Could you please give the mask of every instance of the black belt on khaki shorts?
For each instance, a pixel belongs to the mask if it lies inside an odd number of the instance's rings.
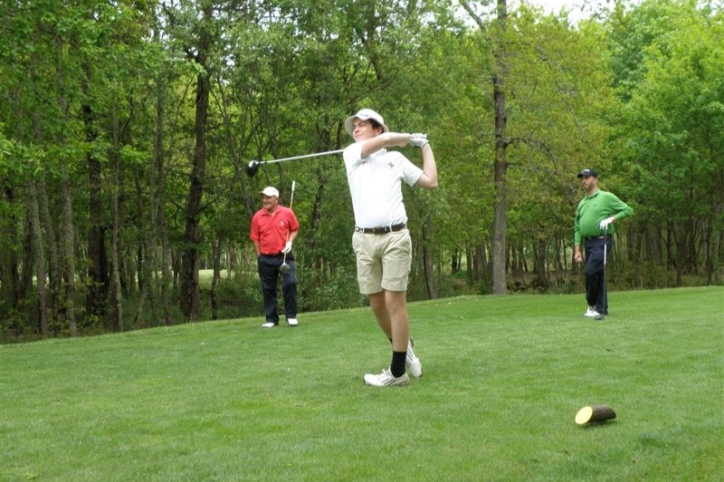
[[[395,225],[379,227],[369,228],[363,228],[356,226],[354,231],[365,234],[386,234],[392,232],[396,232],[406,228],[406,223],[395,224]]]

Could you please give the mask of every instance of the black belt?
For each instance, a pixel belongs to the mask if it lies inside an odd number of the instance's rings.
[[[282,257],[284,253],[280,252],[276,254],[271,254],[261,253],[262,256],[271,257]]]
[[[583,239],[584,241],[595,240],[600,240],[612,238],[612,235],[600,235],[602,236],[584,237]]]
[[[379,227],[371,228],[367,228],[355,227],[355,232],[366,234],[386,234],[392,232],[396,232],[402,230],[406,228],[406,223],[395,224],[395,225]]]

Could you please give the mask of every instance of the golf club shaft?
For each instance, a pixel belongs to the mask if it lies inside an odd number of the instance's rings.
[[[603,313],[607,312],[607,283],[606,274],[607,256],[608,234],[608,225],[604,229],[604,245],[603,268]]]
[[[276,163],[294,160],[309,158],[314,157],[318,157],[342,153],[345,149],[339,149],[335,150],[317,153],[301,155],[297,156],[282,158],[266,161],[258,161],[259,164],[263,164]]]
[[[293,201],[295,188],[295,180],[293,180],[291,190],[289,209],[291,210],[293,205]],[[286,266],[286,260],[287,252],[285,251],[284,253],[282,266]],[[290,231],[287,232],[286,240],[287,242],[289,241]]]

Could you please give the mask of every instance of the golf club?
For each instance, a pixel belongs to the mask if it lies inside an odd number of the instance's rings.
[[[607,280],[606,273],[607,255],[608,233],[608,224],[604,228],[604,243],[603,266],[603,300],[601,317],[603,319],[607,310]]]
[[[246,169],[247,175],[252,178],[256,173],[260,165],[267,164],[276,163],[308,158],[314,157],[318,157],[342,153],[344,149],[335,150],[310,154],[296,156],[265,161],[261,161],[255,160],[250,161]]]
[[[284,252],[283,262],[279,269],[280,272],[285,274],[290,271],[290,266],[286,262],[287,252]],[[295,182],[293,179],[292,183],[290,200],[289,207],[290,211],[292,208],[295,188]],[[287,234],[287,243],[289,239],[289,231]]]

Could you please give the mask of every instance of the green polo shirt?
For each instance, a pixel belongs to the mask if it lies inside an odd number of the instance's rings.
[[[591,195],[586,195],[578,204],[574,225],[574,242],[577,246],[581,245],[582,239],[588,237],[595,237],[603,235],[603,233],[599,226],[602,220],[614,215],[618,221],[630,216],[633,214],[633,209],[623,202],[613,194],[599,189]],[[615,231],[615,225],[610,223],[607,233],[612,235]]]

